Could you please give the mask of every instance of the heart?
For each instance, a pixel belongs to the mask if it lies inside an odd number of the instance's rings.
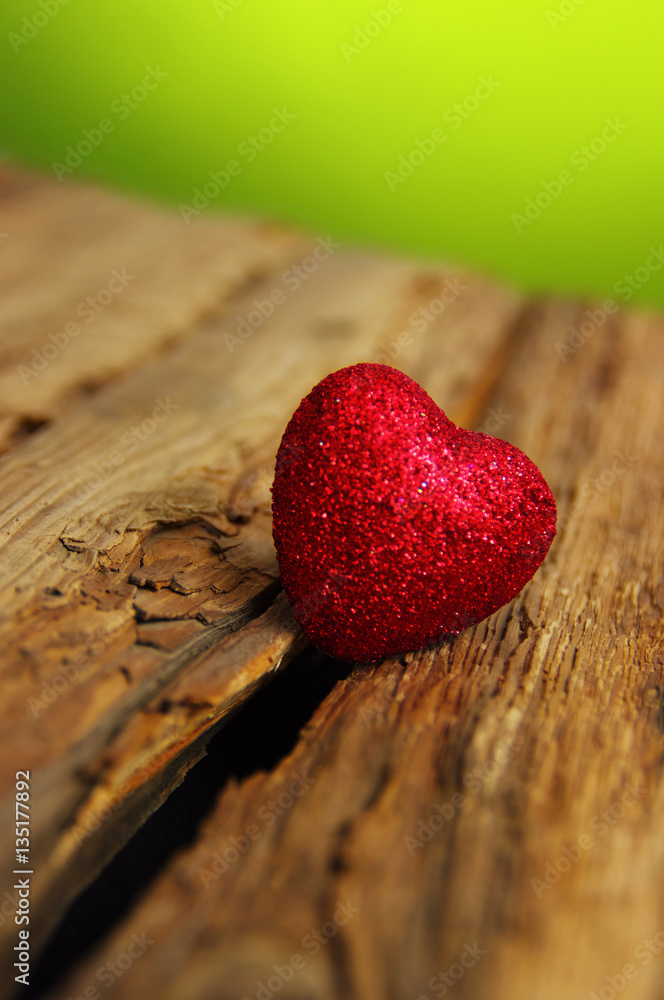
[[[542,562],[556,533],[556,506],[551,491],[536,465],[516,447],[485,434],[456,427],[420,386],[401,372],[383,364],[361,363],[329,374],[304,398],[286,428],[278,451],[273,488],[273,533],[283,585],[295,617],[309,640],[328,654],[344,660],[372,661],[437,643],[445,634],[456,634],[501,608],[521,590]]]

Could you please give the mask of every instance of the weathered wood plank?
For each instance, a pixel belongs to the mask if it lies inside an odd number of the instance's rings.
[[[128,327],[117,361],[117,338],[99,338],[91,356],[67,346],[67,365],[42,392],[49,424],[16,444],[2,462],[2,641],[3,729],[11,749],[0,765],[3,852],[11,843],[13,774],[19,768],[33,771],[33,938],[36,950],[70,900],[183,777],[223,718],[301,647],[301,638],[279,589],[270,532],[269,487],[276,446],[289,415],[314,382],[335,367],[396,352],[416,372],[424,370],[453,417],[464,409],[479,412],[498,370],[495,363],[522,307],[518,297],[479,279],[422,266],[334,249],[296,289],[287,281],[296,248],[301,260],[321,245],[294,235],[223,220],[208,223],[198,236],[183,237],[169,215],[83,189],[76,209],[79,225],[67,239],[69,269],[88,261],[84,283],[107,267],[109,247],[130,253],[142,231],[145,279],[154,294],[127,289],[117,323]],[[39,183],[19,194],[15,220],[32,220],[21,234],[24,260],[52,259],[59,232],[71,219],[75,193]],[[14,302],[5,376],[44,320],[46,306],[27,277]],[[229,350],[223,337],[277,290],[282,293],[276,309],[247,340]],[[408,318],[444,293],[444,311],[417,334]],[[33,419],[38,411],[19,394],[6,409],[12,420]],[[56,315],[64,315],[81,290],[75,284],[53,300]],[[165,333],[169,309],[179,308],[179,335]],[[174,283],[171,240],[176,240],[181,277]],[[202,263],[207,278],[200,284],[190,276]],[[14,940],[4,927],[5,960]],[[157,331],[153,339],[134,344],[147,329]],[[12,856],[3,854],[3,871],[11,870]],[[81,396],[82,382],[97,388]]]
[[[223,791],[195,846],[177,856],[136,909],[52,997],[80,994],[100,966],[124,952],[133,932],[152,942],[121,983],[122,996],[254,998],[263,983],[282,997],[389,999],[440,996],[447,975],[455,996],[541,1000],[598,992],[630,965],[631,996],[651,1000],[661,995],[662,889],[664,815],[662,693],[661,560],[663,544],[659,474],[664,458],[664,412],[659,373],[664,362],[664,323],[646,315],[622,315],[563,365],[554,349],[578,314],[572,306],[547,304],[532,313],[511,344],[510,357],[485,404],[509,413],[502,432],[538,460],[561,504],[561,528],[550,555],[532,582],[512,604],[440,648],[356,671],[326,698],[292,752],[271,774],[259,773]]]
[[[259,279],[262,274],[300,259],[309,241],[302,234],[244,219],[195,220],[187,226],[176,213],[161,212],[85,185],[58,185],[34,176],[21,186],[12,167],[0,166],[0,188],[15,192],[0,201],[4,234],[0,280],[0,451],[4,451],[37,425],[53,419],[94,388],[158,354],[195,332],[206,316],[215,316],[228,298]]]

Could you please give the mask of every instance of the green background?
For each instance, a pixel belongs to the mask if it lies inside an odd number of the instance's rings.
[[[291,0],[180,0],[116,0],[111,4],[81,0],[4,0],[0,16],[2,153],[48,171],[106,117],[114,128],[64,179],[92,176],[172,204],[192,204],[193,193],[234,158],[241,167],[225,189],[212,197],[208,211],[227,207],[300,223],[341,240],[474,265],[528,289],[664,305],[664,268],[649,253],[664,242],[663,11],[659,0],[626,5],[620,0],[534,0],[449,4],[434,0],[389,0],[375,2]],[[392,191],[385,177],[438,127],[447,138]],[[249,136],[268,126],[275,106],[296,117],[251,160],[237,151]],[[514,222],[561,172],[567,169],[573,179],[529,225]],[[110,111],[143,80],[148,66],[169,75],[125,114]],[[601,136],[607,117],[627,127],[582,169],[583,148]],[[482,76],[500,84],[484,101],[470,100]],[[638,270],[639,291],[632,296],[616,289],[616,283]],[[455,127],[454,105],[465,103],[466,117]]]

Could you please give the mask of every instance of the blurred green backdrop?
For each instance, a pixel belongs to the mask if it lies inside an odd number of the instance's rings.
[[[227,207],[300,223],[338,239],[472,264],[525,287],[664,305],[664,176],[662,10],[659,0],[646,0],[628,7],[618,0],[525,0],[448,4],[435,0],[335,0],[334,4],[297,0],[115,0],[111,5],[84,0],[4,0],[0,16],[2,153],[41,166],[63,180],[89,175],[179,205],[184,218]]]

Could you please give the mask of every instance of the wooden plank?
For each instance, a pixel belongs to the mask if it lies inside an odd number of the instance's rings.
[[[0,451],[4,451],[34,429],[65,411],[91,390],[187,338],[208,315],[215,316],[228,298],[272,269],[300,259],[309,240],[304,235],[243,218],[221,218],[213,222],[198,219],[186,225],[177,214],[155,210],[125,199],[114,198],[91,186],[58,184],[38,177],[24,177],[5,165],[0,168],[0,191],[10,191],[1,202],[4,235],[0,281]]]
[[[663,842],[661,556],[663,544],[658,477],[664,458],[664,405],[658,381],[664,358],[664,322],[642,314],[622,315],[563,365],[555,350],[578,313],[572,306],[545,304],[522,326],[487,404],[509,413],[503,433],[539,461],[561,504],[561,530],[542,569],[512,604],[436,650],[414,653],[373,668],[359,667],[327,696],[290,755],[275,769],[226,786],[193,847],[176,856],[134,911],[51,996],[79,995],[100,968],[124,952],[134,933],[151,943],[122,980],[121,997],[260,997],[270,992],[294,998],[414,998],[440,996],[446,981],[455,996],[548,1000],[562,996],[605,995],[629,967],[630,997],[654,1000],[661,992]]]
[[[81,225],[67,239],[69,268],[88,260],[90,275],[105,272],[110,246],[126,256],[144,230],[145,282],[154,282],[154,294],[123,292],[122,322],[129,326],[117,363],[117,338],[98,337],[92,356],[67,346],[67,365],[42,392],[48,425],[18,441],[2,461],[2,636],[3,730],[13,749],[0,766],[3,871],[12,870],[13,778],[18,768],[32,771],[33,944],[36,952],[72,897],[93,877],[186,773],[222,720],[303,645],[279,586],[270,534],[269,489],[276,446],[289,415],[312,384],[334,367],[400,352],[414,374],[430,370],[429,385],[442,391],[450,412],[480,410],[497,372],[495,362],[522,308],[518,297],[479,279],[445,270],[330,248],[327,242],[225,220],[210,222],[199,236],[181,237],[176,251],[183,276],[173,291],[173,218],[85,188],[76,212]],[[68,213],[61,204],[64,188],[38,184],[19,190],[15,218],[30,220],[21,236],[24,260],[54,260],[54,236],[72,211],[76,188],[67,190]],[[8,365],[13,364],[41,326],[43,302],[28,278],[14,303]],[[240,320],[254,316],[257,302],[276,301],[277,306],[246,341],[236,342]],[[408,319],[444,294],[447,301],[422,334],[414,333]],[[200,307],[211,287],[187,282],[202,260],[215,287],[215,310]],[[163,332],[169,305],[180,296],[180,334],[173,339]],[[18,396],[7,408],[11,419],[24,419],[37,411]],[[63,316],[82,284],[54,299]],[[11,963],[12,933],[3,927],[4,961]],[[136,347],[140,331],[159,331]],[[314,269],[293,272],[300,261]],[[220,257],[210,263],[211,243]]]

